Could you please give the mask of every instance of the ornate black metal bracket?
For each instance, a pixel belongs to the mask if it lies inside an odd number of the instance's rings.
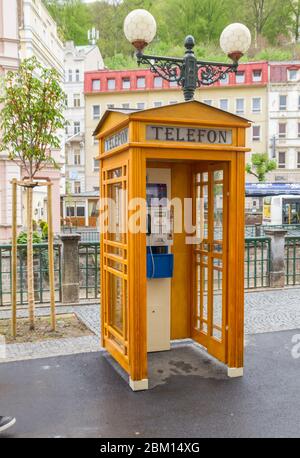
[[[187,36],[185,40],[185,47],[186,49],[184,58],[165,57],[161,56],[147,55],[141,51],[137,51],[136,55],[138,65],[145,64],[149,66],[151,71],[155,74],[170,82],[175,82],[183,88],[184,96],[186,101],[193,99],[196,88],[202,86],[208,86],[213,84],[219,80],[225,78],[228,73],[236,72],[238,67],[237,61],[230,64],[218,62],[198,61],[195,56],[193,49],[195,42],[193,36]]]

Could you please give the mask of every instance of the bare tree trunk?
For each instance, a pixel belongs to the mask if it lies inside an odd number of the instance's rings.
[[[28,186],[27,191],[27,281],[28,303],[30,330],[34,330],[35,326],[35,320],[34,311],[35,307],[34,292],[34,287],[33,264],[33,230],[32,219],[33,205],[32,200],[33,188]]]
[[[47,188],[48,192],[48,209],[47,213],[48,221],[48,247],[49,269],[49,277],[50,295],[51,317],[51,325],[52,331],[56,331],[56,326],[55,303],[55,290],[54,267],[54,262],[53,239],[53,229],[52,206],[52,183],[49,183]]]
[[[12,335],[14,339],[16,337],[17,329],[17,180],[13,178],[12,183],[12,291],[11,295],[12,309]]]

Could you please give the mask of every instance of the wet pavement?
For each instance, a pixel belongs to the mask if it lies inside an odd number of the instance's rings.
[[[0,364],[0,415],[16,415],[17,424],[6,433],[6,437],[157,437],[283,437],[300,437],[300,385],[299,381],[300,365],[300,330],[284,331],[246,336],[245,374],[243,378],[228,379],[223,366],[208,357],[206,353],[195,346],[179,346],[171,351],[149,356],[149,371],[153,388],[147,391],[134,393],[110,364],[103,352],[89,353]]]

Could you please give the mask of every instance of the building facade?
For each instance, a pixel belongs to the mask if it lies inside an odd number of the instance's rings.
[[[8,71],[17,69],[19,64],[19,41],[18,18],[18,0],[0,0],[0,77],[4,75]],[[11,226],[12,210],[11,206],[12,200],[12,192],[10,183],[13,178],[20,179],[20,171],[18,166],[13,162],[8,159],[7,153],[0,151],[0,242],[7,242],[11,236]],[[18,221],[20,227],[22,218],[21,213],[22,207],[20,203],[21,196],[19,191]]]
[[[60,76],[62,85],[64,77],[64,55],[63,44],[59,38],[56,23],[53,19],[41,0],[19,0],[19,33],[20,43],[19,56],[21,60],[35,56],[43,66],[56,69]],[[60,167],[59,170],[52,167],[44,168],[36,177],[40,179],[51,179],[53,186],[53,227],[55,232],[60,232],[60,208],[58,204],[60,197],[65,191],[65,147],[64,142],[65,138],[64,131],[62,130],[58,132],[60,138],[61,146],[59,150],[52,150],[52,156]],[[46,199],[47,191],[45,186],[34,190],[33,199],[34,219],[46,219]]]
[[[66,108],[65,117],[67,122],[66,131],[65,157],[66,159],[66,190],[67,194],[79,194],[85,192],[85,122],[84,75],[87,71],[103,69],[104,65],[103,60],[99,49],[96,45],[82,46],[75,46],[72,40],[65,43],[64,52],[64,58],[65,80],[64,86],[66,95]]]
[[[300,117],[299,113],[300,107],[300,61],[292,62],[270,62],[269,105],[269,148],[270,156],[277,160],[278,168],[272,175],[272,181],[293,183],[300,181]]]
[[[170,83],[155,75],[149,69],[139,69],[139,70],[86,72],[85,77],[86,157],[86,172],[87,190],[98,190],[99,186],[98,179],[98,172],[99,166],[95,157],[98,153],[97,145],[92,136],[94,130],[100,118],[108,108],[139,109],[147,109],[184,101],[182,91],[176,84]],[[246,118],[253,122],[252,128],[247,131],[247,144],[253,152],[262,153],[268,151],[268,68],[268,62],[255,62],[240,65],[237,74],[230,74],[224,79],[209,87],[201,87],[195,94],[195,99]],[[251,175],[247,179],[252,180]]]

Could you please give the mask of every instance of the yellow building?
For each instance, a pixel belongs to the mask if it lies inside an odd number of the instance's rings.
[[[93,191],[98,190],[99,186],[98,182],[99,164],[96,158],[98,150],[97,142],[92,135],[99,120],[106,110],[110,108],[135,109],[153,108],[172,104],[183,101],[183,92],[176,84],[165,81],[160,77],[156,76],[148,69],[114,71],[106,70],[85,73],[85,92],[86,150],[86,191]],[[221,81],[211,86],[201,88],[196,91],[195,98],[197,100],[248,119],[253,122],[252,127],[247,132],[246,143],[253,152],[262,153],[268,151],[268,99],[267,95],[268,75],[268,64],[264,62],[255,62],[240,65],[237,74],[231,74]],[[247,176],[247,180],[251,182],[251,177]],[[245,159],[249,159],[249,153]]]

